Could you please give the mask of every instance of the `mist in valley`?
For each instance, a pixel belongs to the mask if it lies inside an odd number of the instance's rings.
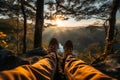
[[[70,40],[72,41],[74,46],[74,50],[76,50],[80,52],[83,52],[85,48],[89,46],[91,44],[95,43],[99,43],[101,47],[102,45],[102,47],[104,46],[105,34],[104,28],[100,27],[102,28],[91,28],[87,27],[83,28],[77,27],[52,27],[50,28],[46,28],[43,32],[43,43],[46,42],[50,41],[50,39],[54,37],[58,39],[59,42],[63,45],[64,45],[65,41]]]

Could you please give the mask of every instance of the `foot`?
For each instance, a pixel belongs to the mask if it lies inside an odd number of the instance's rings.
[[[72,55],[73,46],[72,41],[69,40],[65,43],[64,48],[64,58],[67,58],[68,55]]]
[[[58,42],[56,38],[52,38],[50,42],[49,43],[48,49],[48,53],[55,52],[53,53],[57,53],[57,51],[59,47]]]

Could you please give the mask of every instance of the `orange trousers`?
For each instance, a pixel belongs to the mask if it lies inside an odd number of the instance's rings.
[[[0,80],[53,80],[56,70],[57,65],[57,61],[56,57],[54,53],[51,53],[49,54],[42,59],[39,60],[39,61],[34,64],[30,65],[24,65],[14,68],[16,69],[8,70],[0,72]],[[66,58],[65,62],[65,66],[64,68],[65,74],[68,79],[69,80],[117,80],[106,75],[94,68],[88,65],[83,61],[75,58],[74,56],[70,55]]]

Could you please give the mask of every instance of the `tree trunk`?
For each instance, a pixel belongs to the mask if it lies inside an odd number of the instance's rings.
[[[17,20],[17,26],[16,24],[17,28],[17,45],[16,43],[17,49],[17,55],[19,52],[19,18],[18,20],[19,16],[16,17],[18,17]]]
[[[106,41],[104,53],[106,55],[111,54],[113,51],[114,38],[114,34],[116,21],[116,14],[119,6],[119,2],[120,0],[113,0],[113,2],[110,13],[109,20],[109,25],[106,38]]]
[[[44,20],[43,13],[44,15],[44,10],[43,12],[44,8],[44,0],[37,0],[37,5],[36,18],[35,30],[34,39],[34,48],[41,47],[42,47],[42,32]]]
[[[24,28],[23,41],[23,53],[26,53],[26,38],[27,26],[27,20],[25,12],[24,4],[24,0],[21,0],[21,7],[24,20]]]
[[[113,50],[114,38],[115,31],[114,33],[115,29],[116,19],[116,14],[119,6],[120,0],[113,0],[113,1],[110,11],[111,9],[109,16],[109,24],[106,37],[106,42],[105,47],[104,54],[103,54],[98,58],[94,61],[93,62],[92,64],[94,64],[98,63],[102,61],[110,54],[112,54]]]

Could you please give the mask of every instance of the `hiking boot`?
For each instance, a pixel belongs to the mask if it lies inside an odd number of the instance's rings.
[[[55,52],[53,53],[57,53],[57,51],[59,47],[58,42],[56,38],[52,38],[50,42],[49,41],[48,49],[48,53]]]
[[[72,55],[73,46],[72,41],[69,40],[65,42],[67,43],[64,44],[64,58],[67,58],[68,55]]]
[[[63,59],[61,63],[62,63],[61,66],[62,72],[64,73],[65,62],[67,57],[69,56],[67,55],[72,55],[73,46],[72,41],[69,40],[65,42],[67,43],[64,44],[64,50]]]

